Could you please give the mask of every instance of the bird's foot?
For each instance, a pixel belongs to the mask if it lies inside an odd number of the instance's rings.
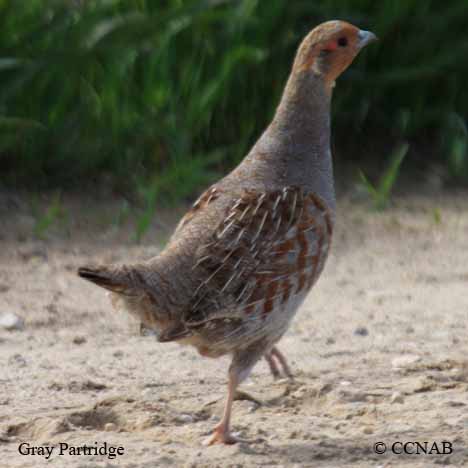
[[[234,394],[233,399],[235,401],[250,401],[254,403],[258,406],[260,406],[264,405],[264,403],[248,393],[240,390],[236,390]],[[203,409],[214,405],[219,403],[220,399],[216,399],[216,400],[209,401],[209,402],[203,405]]]
[[[228,429],[223,426],[217,426],[214,430],[212,435],[203,441],[203,445],[208,446],[219,444],[224,444],[231,445],[240,442],[244,441],[233,435]]]
[[[236,390],[234,394],[233,400],[236,401],[250,401],[258,405],[258,406],[262,406],[264,404],[259,400],[257,399],[248,393],[240,390]]]
[[[285,384],[290,385],[294,385],[297,381],[293,375],[289,375],[291,376],[281,376],[277,378],[274,379],[275,384],[281,384],[279,385]]]

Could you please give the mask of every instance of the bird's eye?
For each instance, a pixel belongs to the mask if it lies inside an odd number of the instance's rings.
[[[346,47],[348,44],[348,39],[345,37],[340,37],[337,42],[339,47]]]

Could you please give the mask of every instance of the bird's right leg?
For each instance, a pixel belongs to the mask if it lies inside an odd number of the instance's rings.
[[[247,378],[256,362],[259,360],[264,353],[264,347],[260,345],[253,345],[248,348],[235,352],[228,374],[228,394],[222,418],[220,422],[215,428],[213,434],[203,444],[210,445],[218,443],[231,444],[235,443],[239,441],[236,437],[232,435],[230,428],[230,424],[232,408],[232,404],[235,398],[237,392],[237,388],[240,383]]]
[[[232,405],[237,385],[239,384],[239,378],[235,373],[229,372],[228,390],[228,394],[221,422],[216,426],[211,437],[204,441],[204,445],[212,445],[217,443],[232,444],[239,442],[237,438],[230,433],[230,424]]]

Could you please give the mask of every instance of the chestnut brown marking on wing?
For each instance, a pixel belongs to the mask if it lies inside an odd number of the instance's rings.
[[[276,246],[274,250],[272,251],[279,257],[286,255],[286,254],[294,249],[294,241],[291,239],[289,239]]]
[[[317,247],[316,251],[314,255],[307,257],[311,260],[308,261],[312,268],[310,273],[307,279],[306,286],[307,289],[310,289],[314,282],[317,276],[318,267],[320,262],[320,259],[323,254],[322,250],[323,242],[323,230],[320,225],[316,225],[315,230],[317,242]]]
[[[257,316],[264,319],[276,308],[287,303],[293,295],[302,292],[315,281],[321,257],[327,253],[320,250],[323,243],[318,237],[331,230],[331,219],[327,218],[328,212],[320,198],[310,194],[304,195],[301,188],[286,187],[283,189],[265,193],[248,190],[226,210],[225,219],[219,224],[210,242],[195,253],[199,259],[196,263],[197,275],[203,277],[193,299],[192,308],[183,316],[187,326],[196,326],[202,329],[204,323],[223,317],[239,318],[240,327],[244,318]]]
[[[247,316],[252,314],[256,307],[255,308],[255,304],[251,303],[253,304],[248,305],[245,309],[245,313]]]
[[[183,217],[180,221],[178,226],[176,230],[181,228],[188,224],[199,211],[209,205],[213,201],[219,197],[219,193],[216,187],[213,186],[208,189],[196,200],[192,206]]]
[[[297,294],[302,291],[306,283],[307,276],[303,273],[300,273],[299,276],[298,285],[296,289],[295,294]]]
[[[292,290],[292,286],[291,282],[288,279],[284,279],[282,284],[283,290],[283,294],[281,302],[283,304],[287,303],[288,299],[289,300]]]
[[[297,262],[297,269],[299,270],[303,270],[306,268],[307,262],[307,257],[309,248],[309,244],[303,232],[298,230],[297,239],[297,241],[299,245],[300,250],[299,251]]]
[[[252,293],[249,298],[249,303],[254,304],[264,299],[265,297],[264,289],[264,285],[266,281],[263,279],[259,280],[257,280],[256,287]]]
[[[316,276],[318,267],[320,260],[321,255],[323,254],[322,251],[324,240],[324,234],[323,229],[319,226],[317,226],[317,252],[315,257],[313,261],[314,268],[313,269],[312,275],[315,277]]]
[[[320,211],[324,217],[326,223],[327,229],[327,234],[331,240],[331,238],[333,231],[333,227],[330,210],[329,210],[325,204],[322,199],[315,194],[311,192],[308,196],[310,197],[315,205]]]
[[[274,299],[276,296],[277,290],[279,285],[279,281],[272,281],[268,287],[266,295],[266,299],[264,303],[263,314],[265,315],[269,313],[273,310],[274,303]]]

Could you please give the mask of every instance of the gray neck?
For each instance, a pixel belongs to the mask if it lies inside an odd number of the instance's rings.
[[[290,77],[272,122],[250,153],[248,159],[261,165],[278,168],[278,175],[289,185],[298,185],[315,192],[327,201],[333,210],[335,203],[333,184],[333,173],[330,149],[330,105],[331,97],[325,86],[321,77],[310,71],[306,72],[292,73]]]
[[[330,138],[330,96],[325,88],[321,77],[309,71],[300,73],[292,73],[285,88],[283,95],[270,128],[280,135],[294,141],[297,146],[304,146],[309,152],[312,148],[315,153],[322,153],[329,148]]]

